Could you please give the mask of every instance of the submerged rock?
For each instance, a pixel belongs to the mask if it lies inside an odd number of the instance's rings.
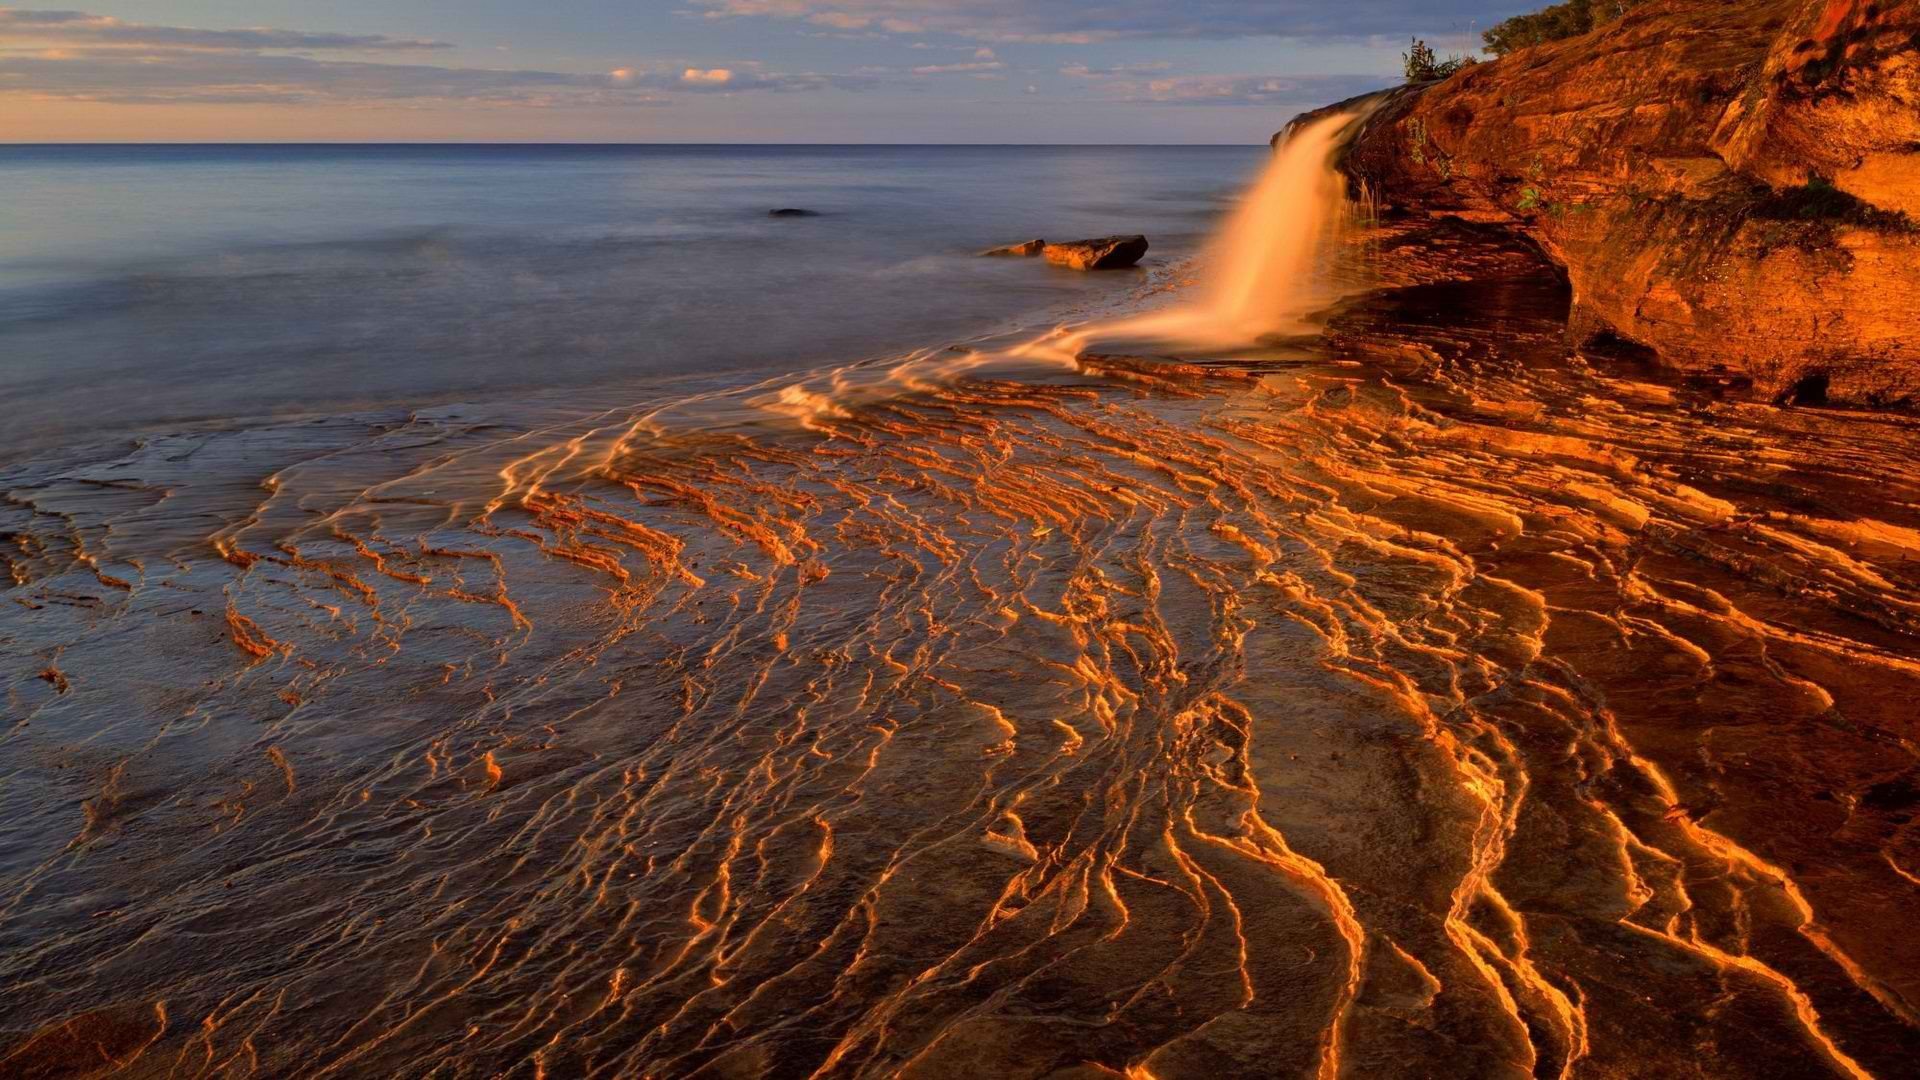
[[[1148,239],[1141,235],[1131,235],[1082,240],[1069,242],[1044,244],[1040,252],[1050,263],[1076,270],[1095,270],[1122,269],[1134,266],[1149,249]]]
[[[1034,239],[1022,243],[989,249],[980,254],[984,257],[1035,257],[1040,255],[1046,246],[1046,241],[1042,239]]]
[[[1920,401],[1920,108],[1920,4],[1838,0],[1764,0],[1752,3],[1676,0],[1639,7],[1590,34],[1514,52],[1430,86],[1408,88],[1384,99],[1343,162],[1347,174],[1370,189],[1385,211],[1456,217],[1503,226],[1529,238],[1566,273],[1574,298],[1568,328],[1576,346],[1602,338],[1646,346],[1663,364],[1746,388],[1755,398],[1808,400],[1813,385],[1835,400],[1883,404]]]
[[[819,212],[800,208],[780,208],[769,211],[769,217],[786,218],[815,217],[820,216]]]

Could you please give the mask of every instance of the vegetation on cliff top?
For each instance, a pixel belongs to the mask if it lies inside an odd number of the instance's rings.
[[[1498,57],[1522,48],[1585,34],[1621,16],[1646,0],[1567,0],[1533,13],[1509,18],[1482,33],[1487,51]]]
[[[1409,52],[1403,54],[1403,68],[1408,82],[1419,82],[1447,78],[1463,68],[1477,62],[1473,57],[1454,55],[1440,61],[1432,48],[1422,39],[1411,39]]]

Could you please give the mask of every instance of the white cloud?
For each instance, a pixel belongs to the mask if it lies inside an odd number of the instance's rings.
[[[926,65],[912,68],[913,74],[922,76],[946,74],[972,74],[999,71],[1005,68],[1006,64],[996,61],[937,65]]]
[[[1400,35],[1412,28],[1494,18],[1512,13],[1513,5],[1482,0],[1370,0],[1364,3],[1332,4],[1319,0],[1051,0],[693,0],[709,18],[762,17],[798,20],[843,29],[880,30],[893,33],[946,33],[983,41],[1081,44],[1120,39],[1153,38],[1231,38],[1265,36],[1312,38],[1358,38],[1374,34]]]

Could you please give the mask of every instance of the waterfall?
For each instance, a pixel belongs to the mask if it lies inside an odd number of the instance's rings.
[[[1214,241],[1212,277],[1198,308],[1223,328],[1250,337],[1295,329],[1303,318],[1336,298],[1327,273],[1327,249],[1350,219],[1351,209],[1345,181],[1335,167],[1338,153],[1363,114],[1345,113],[1317,120],[1289,136],[1247,198]]]
[[[1287,135],[1258,181],[1205,248],[1199,265],[1201,279],[1190,300],[1164,311],[1085,328],[1074,336],[1080,346],[1095,340],[1145,340],[1179,348],[1218,348],[1248,345],[1273,336],[1313,332],[1308,317],[1337,299],[1339,291],[1331,273],[1331,250],[1354,215],[1345,180],[1336,167],[1338,156],[1373,107],[1367,104],[1304,124]]]

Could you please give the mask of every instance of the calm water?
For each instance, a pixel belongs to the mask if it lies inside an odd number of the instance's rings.
[[[1118,297],[1140,284],[1138,273],[1086,277],[1028,262],[974,259],[979,248],[1022,239],[1146,232],[1154,244],[1148,268],[1186,255],[1265,157],[1254,147],[315,147],[50,147],[0,150],[0,394],[11,406],[0,420],[0,452],[54,446],[188,422],[388,404],[481,399],[703,371],[780,372],[944,341]],[[775,206],[815,209],[819,218],[769,219]]]

